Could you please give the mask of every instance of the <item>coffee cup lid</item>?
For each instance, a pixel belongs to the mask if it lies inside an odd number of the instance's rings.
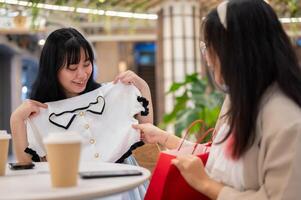
[[[4,130],[0,130],[0,139],[11,139],[11,135],[6,132],[8,131]]]
[[[67,132],[55,132],[51,133],[43,140],[45,144],[63,144],[68,143],[66,144],[75,143],[80,143],[82,142],[82,138],[79,133],[71,131]]]

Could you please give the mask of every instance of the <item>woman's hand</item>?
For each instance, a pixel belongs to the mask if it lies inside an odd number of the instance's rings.
[[[28,118],[36,115],[40,112],[40,108],[45,108],[45,110],[48,106],[47,104],[41,103],[37,101],[33,100],[27,100],[21,104],[12,114],[11,119],[13,121],[23,121],[23,122]]]
[[[133,128],[140,130],[141,135],[141,139],[146,143],[153,144],[158,143],[163,144],[167,137],[168,137],[168,133],[167,133],[164,131],[149,123],[145,123],[147,124],[132,124]]]
[[[140,130],[141,135],[141,139],[146,143],[148,143],[153,144],[158,143],[163,146],[169,149],[174,149],[178,147],[182,139],[172,134],[167,133],[166,131],[162,130],[155,126],[149,123],[145,123],[147,124],[137,124],[133,125],[132,124],[133,128]]]
[[[147,83],[135,73],[133,71],[130,70],[123,72],[119,74],[119,75],[115,77],[114,82],[115,83],[117,83],[119,79],[123,84],[127,84],[128,85],[132,84],[137,87],[140,91],[142,93],[149,90],[149,87]]]
[[[135,117],[138,119],[139,123],[153,123],[153,111],[152,100],[149,86],[148,85],[145,81],[132,71],[128,70],[119,74],[114,80],[114,83],[116,83],[119,81],[120,81],[125,84],[129,85],[132,84],[140,90],[142,96],[148,100],[149,104],[148,106],[149,112],[147,116],[141,116],[140,114]]]
[[[213,180],[206,174],[202,160],[196,156],[192,155],[180,155],[176,157],[178,158],[173,159],[172,162],[179,170],[184,178],[190,186],[194,188],[196,190],[206,195],[212,199],[217,199],[219,193],[223,187],[223,185]]]
[[[209,178],[204,169],[204,166],[201,159],[196,156],[192,155],[180,155],[176,157],[178,158],[173,159],[172,162],[179,170],[184,178],[194,189],[198,190],[200,185],[204,184],[204,182],[208,181]]]

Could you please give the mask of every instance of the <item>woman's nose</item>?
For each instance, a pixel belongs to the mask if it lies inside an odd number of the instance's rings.
[[[77,76],[79,78],[86,78],[88,75],[88,73],[86,69],[82,66],[81,65],[78,69]]]

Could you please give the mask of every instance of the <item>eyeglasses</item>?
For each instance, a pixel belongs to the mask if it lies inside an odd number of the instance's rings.
[[[205,68],[209,68],[210,71],[211,69],[211,67],[209,65],[206,54],[207,48],[206,43],[202,41],[201,40],[199,45],[200,45],[201,56],[202,64],[203,66],[204,64]]]

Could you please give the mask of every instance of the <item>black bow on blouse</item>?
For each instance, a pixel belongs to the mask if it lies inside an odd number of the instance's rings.
[[[53,124],[59,127],[63,128],[67,130],[69,128],[73,121],[80,111],[90,112],[94,114],[100,115],[103,113],[105,106],[105,100],[102,96],[98,96],[95,102],[89,103],[89,105],[85,107],[77,108],[73,110],[69,111],[65,111],[57,114],[55,113],[51,113],[49,116],[49,121]],[[64,115],[67,119],[68,120],[63,120],[63,122],[62,122],[58,119]]]
[[[142,103],[142,107],[143,106],[145,110],[143,111],[141,111],[141,116],[147,116],[149,113],[149,107],[148,109],[149,102],[145,97],[139,96],[138,95],[137,100],[138,102]]]

